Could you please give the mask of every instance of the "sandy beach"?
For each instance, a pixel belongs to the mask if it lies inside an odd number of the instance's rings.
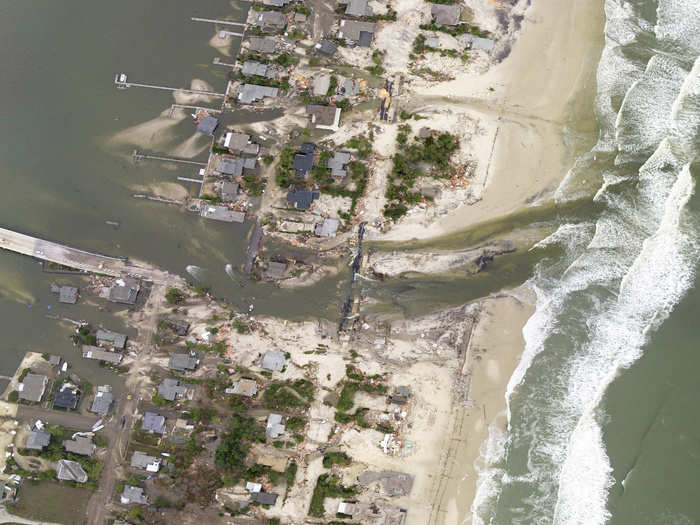
[[[481,76],[469,72],[458,75],[455,80],[417,89],[410,109],[431,114],[438,108],[463,112],[476,121],[481,133],[473,137],[471,154],[477,164],[468,192],[446,192],[445,198],[454,200],[439,213],[431,209],[410,215],[380,238],[390,240],[422,239],[452,233],[476,223],[512,213],[522,208],[549,198],[572,165],[576,155],[595,141],[596,130],[592,112],[596,68],[602,47],[603,10],[600,4],[582,0],[564,3],[553,0],[538,0],[526,12],[520,36],[513,46],[510,56]]]

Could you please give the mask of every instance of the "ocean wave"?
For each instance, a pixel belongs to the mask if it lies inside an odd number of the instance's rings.
[[[595,103],[601,126],[599,141],[585,159],[591,169],[601,169],[602,184],[594,198],[602,210],[592,223],[565,224],[533,249],[559,244],[565,253],[561,260],[541,262],[527,284],[536,295],[536,310],[523,329],[525,347],[519,364],[509,381],[506,394],[508,422],[506,435],[493,428],[483,449],[472,513],[472,523],[507,523],[604,524],[611,516],[606,504],[613,477],[603,438],[601,402],[610,383],[641,356],[649,334],[663,322],[693,283],[695,262],[700,255],[700,228],[684,209],[695,189],[690,167],[700,148],[700,58],[690,62],[667,54],[655,54],[653,46],[628,55],[622,48],[655,33],[664,41],[673,42],[674,32],[669,12],[682,0],[661,0],[657,25],[640,18],[631,2],[606,1],[606,44],[598,70],[598,95]],[[683,32],[698,20],[681,22],[675,30]],[[675,16],[693,12],[686,2]],[[567,186],[562,183],[560,194],[565,201]],[[651,59],[642,64],[645,53]]]

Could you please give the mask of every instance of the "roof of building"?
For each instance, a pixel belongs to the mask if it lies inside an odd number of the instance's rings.
[[[217,160],[216,171],[226,174],[236,176],[242,175],[244,164],[244,158],[221,157]]]
[[[159,470],[160,462],[159,458],[149,455],[141,451],[135,451],[132,455],[130,463],[130,466],[136,468],[140,468],[148,470],[152,472],[156,472]]]
[[[242,395],[246,397],[253,397],[257,392],[257,385],[256,381],[249,379],[242,379],[233,383],[232,388],[227,389],[227,393]]]
[[[328,56],[332,56],[336,51],[338,47],[335,43],[331,41],[323,38],[320,42],[315,45],[316,50],[320,53]]]
[[[230,222],[243,223],[245,220],[245,212],[231,210],[225,206],[215,205],[207,205],[202,208],[200,213],[201,217],[226,222]]]
[[[260,492],[262,489],[262,485],[261,483],[251,482],[246,482],[246,489],[250,492]]]
[[[294,22],[306,22],[307,18],[308,18],[306,14],[297,12],[294,16]]]
[[[325,218],[322,222],[316,225],[315,230],[315,235],[322,237],[334,237],[336,236],[339,224],[339,220],[336,218]]]
[[[221,197],[223,201],[231,202],[236,200],[238,195],[239,185],[237,182],[223,181],[221,189]]]
[[[243,76],[266,76],[268,69],[268,65],[256,61],[250,60],[244,62],[241,72]]]
[[[459,5],[449,4],[433,4],[431,7],[431,11],[435,24],[441,26],[454,26],[458,24],[460,20],[461,8]]]
[[[269,26],[281,29],[286,26],[286,17],[284,13],[277,11],[262,11],[259,15],[255,23],[255,25],[261,28],[264,28]]]
[[[349,0],[345,12],[346,15],[360,17],[368,15],[370,12],[368,9],[367,0]]]
[[[115,348],[122,349],[124,348],[127,339],[126,335],[111,331],[102,329],[98,329],[96,334],[96,338],[98,343],[108,343],[112,344]]]
[[[298,153],[294,155],[293,166],[297,176],[303,178],[313,169],[314,157],[314,153]]]
[[[130,278],[122,279],[116,279],[110,290],[109,301],[127,304],[135,304],[140,289],[140,285],[137,279]]]
[[[339,126],[341,108],[329,106],[315,105],[306,105],[306,112],[310,117],[310,121],[311,125],[317,128],[324,129],[337,130]]]
[[[267,267],[265,271],[265,277],[274,279],[283,277],[287,267],[287,263],[272,261],[267,262]]]
[[[316,75],[313,77],[312,92],[314,96],[325,96],[330,88],[331,78],[330,74],[321,73]]]
[[[286,364],[287,359],[284,353],[277,350],[270,349],[262,357],[260,366],[266,370],[275,371],[281,371]]]
[[[83,436],[76,436],[71,440],[64,440],[63,443],[64,448],[69,452],[81,455],[90,456],[94,453],[96,446],[93,442],[91,437]]]
[[[29,401],[36,402],[40,401],[45,391],[48,380],[47,376],[39,374],[28,373],[23,380],[18,386],[19,398]]]
[[[187,370],[194,370],[197,364],[197,359],[188,354],[172,354],[169,359],[168,368],[174,370],[178,370],[182,371]]]
[[[340,21],[339,37],[356,42],[360,40],[360,32],[366,32],[372,35],[376,32],[376,23],[371,22],[348,20],[345,19]]]
[[[238,97],[239,102],[244,103],[252,103],[258,100],[260,100],[266,97],[278,97],[278,88],[248,84],[244,84],[239,88]]]
[[[179,379],[171,378],[165,378],[158,388],[158,395],[169,401],[173,401],[186,395],[188,388],[186,384],[182,383]]]
[[[343,88],[343,94],[347,97],[352,97],[356,95],[360,90],[360,85],[359,81],[355,79],[347,78],[344,83]]]
[[[104,415],[108,413],[114,400],[113,392],[100,392],[98,391],[93,401],[90,411],[100,414]]]
[[[234,153],[238,153],[243,151],[250,142],[250,135],[244,133],[232,132],[226,132],[224,139],[224,146]],[[248,61],[244,64],[244,68],[248,62]]]
[[[210,116],[206,116],[199,121],[197,125],[196,131],[203,134],[207,135],[212,136],[214,132],[218,126],[219,122],[215,117]]]
[[[58,286],[52,283],[51,288],[52,293],[58,294],[58,299],[60,303],[74,304],[77,302],[78,288],[70,286]]]
[[[276,438],[283,434],[285,430],[285,426],[282,422],[283,417],[279,414],[272,413],[268,415],[266,426],[266,436],[272,438]]]
[[[274,39],[269,37],[260,37],[254,36],[249,39],[250,47],[251,51],[266,53],[272,53],[275,51],[276,43]]]
[[[57,366],[61,364],[62,360],[61,356],[55,355],[50,355],[49,360],[50,365],[55,366]]]
[[[161,434],[165,433],[165,417],[159,414],[152,412],[145,412],[142,423],[142,429],[153,432]]]
[[[123,355],[119,353],[115,352],[111,352],[104,350],[99,347],[88,345],[82,345],[82,354],[84,358],[93,359],[107,362],[117,364],[121,362]]]
[[[472,34],[466,33],[457,37],[457,39],[466,44],[472,49],[487,51],[491,51],[495,45],[495,41],[489,38],[478,37],[478,36]]]
[[[439,47],[439,43],[440,41],[438,37],[427,37],[425,40],[425,46],[428,47],[433,48],[437,48]]]
[[[77,406],[78,398],[78,388],[71,384],[64,384],[59,391],[55,393],[53,406],[68,409],[73,409]]]
[[[34,450],[41,450],[50,443],[51,435],[45,428],[32,430],[28,435],[25,447],[26,448]]]
[[[286,201],[291,204],[293,204],[294,208],[302,210],[309,210],[314,200],[318,199],[320,195],[318,192],[313,192],[302,190],[303,191],[288,192],[286,197]]]
[[[143,492],[143,488],[129,485],[125,485],[122,493],[120,497],[122,505],[123,504],[135,503],[140,504],[147,504],[147,496]]]
[[[58,463],[56,472],[57,478],[61,480],[72,481],[82,483],[87,482],[88,476],[79,463],[71,460],[61,459]]]
[[[293,0],[263,0],[263,4],[272,6],[277,7],[283,7],[287,4],[291,2]]]
[[[355,514],[357,511],[356,505],[352,503],[344,502],[340,502],[338,506],[338,508],[337,512],[343,514],[351,516]]]
[[[337,178],[344,178],[347,174],[345,167],[351,160],[351,154],[348,152],[335,152],[333,157],[327,161],[327,166],[331,171],[331,176]]]
[[[370,47],[372,42],[373,37],[373,33],[368,31],[360,31],[358,40],[357,42],[359,47]]]
[[[263,505],[268,505],[272,506],[277,502],[278,495],[273,493],[259,492],[252,492],[251,495],[251,500],[254,502],[259,503]]]

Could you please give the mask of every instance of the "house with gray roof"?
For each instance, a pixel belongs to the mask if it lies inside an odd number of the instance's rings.
[[[233,202],[237,200],[238,196],[239,185],[237,182],[223,181],[220,192],[222,201],[227,202]]]
[[[263,0],[263,5],[266,5],[276,7],[283,7],[292,1],[290,0]]]
[[[147,504],[148,500],[147,496],[143,493],[143,488],[129,485],[125,485],[122,493],[120,497],[121,503],[126,505],[131,504]]]
[[[174,378],[165,378],[158,388],[158,395],[169,401],[175,401],[173,400],[184,398],[187,393],[188,389],[187,385],[183,383],[179,380]]]
[[[272,413],[268,415],[266,426],[266,436],[269,438],[277,438],[283,434],[285,430],[285,426],[282,422],[283,417],[279,414]]]
[[[241,176],[244,172],[248,172],[254,170],[256,165],[256,158],[244,158],[222,157],[217,158],[216,172],[234,176]]]
[[[168,368],[172,370],[182,371],[193,370],[195,369],[198,363],[197,359],[189,354],[174,354],[170,356]]]
[[[44,394],[48,380],[47,376],[39,374],[29,373],[24,377],[22,382],[18,384],[17,390],[19,395],[19,399],[32,402],[40,402]]]
[[[278,494],[262,492],[252,492],[251,495],[251,501],[262,505],[266,505],[273,506],[277,502]]]
[[[312,192],[304,190],[299,191],[291,191],[287,193],[286,201],[296,209],[303,210],[309,210],[314,200],[318,199],[320,196],[320,192]]]
[[[309,123],[311,128],[316,128],[337,131],[339,128],[339,124],[341,112],[341,108],[336,107],[310,104],[306,106],[306,112],[309,117]]]
[[[252,36],[249,41],[250,49],[252,52],[269,53],[275,53],[276,43],[274,39],[270,37],[262,37]]]
[[[51,288],[52,293],[58,295],[58,300],[60,303],[73,304],[77,303],[78,288],[70,286],[59,286],[52,283]]]
[[[330,74],[322,73],[314,76],[312,86],[312,94],[315,96],[325,96],[330,88],[331,76]]]
[[[160,459],[140,451],[135,451],[132,455],[130,463],[131,467],[144,469],[150,472],[158,472],[160,467]]]
[[[347,164],[351,161],[351,154],[348,152],[339,152],[335,152],[333,157],[327,161],[327,166],[331,171],[331,176],[335,178],[340,179],[344,178],[347,174],[346,168]]]
[[[313,47],[321,54],[329,57],[333,55],[336,51],[338,47],[335,43],[327,39],[323,39]]]
[[[108,391],[98,391],[93,401],[90,411],[102,415],[106,415],[110,410],[114,401],[114,397],[112,392]]]
[[[62,408],[72,410],[76,408],[78,402],[79,394],[77,386],[70,383],[64,383],[59,390],[55,393],[53,404],[54,408]]]
[[[93,442],[91,437],[83,436],[76,436],[71,440],[64,440],[62,444],[66,451],[79,455],[90,456],[94,453],[96,446]]]
[[[278,88],[266,86],[262,86],[251,84],[244,84],[239,88],[238,95],[238,101],[245,104],[250,104],[268,97],[278,97]]]
[[[253,143],[251,141],[251,136],[245,133],[227,132],[224,137],[224,142],[223,144],[231,153],[238,154],[258,155],[260,147],[259,144]]]
[[[100,345],[110,345],[117,349],[124,349],[127,338],[126,335],[111,331],[102,329],[98,329],[96,335],[97,343]]]
[[[285,354],[277,350],[270,349],[262,356],[260,364],[261,368],[270,371],[281,371],[285,367],[287,360]]]
[[[156,413],[147,411],[144,415],[142,423],[142,429],[152,433],[165,434],[165,417]]]
[[[489,38],[478,37],[478,36],[468,33],[467,34],[459,35],[457,38],[459,41],[467,45],[469,49],[480,50],[488,52],[492,51],[495,45],[495,41]]]
[[[258,27],[263,31],[282,29],[286,26],[286,17],[284,13],[277,11],[262,11],[258,16],[254,24],[254,25]]]
[[[26,441],[25,448],[33,450],[41,450],[45,447],[49,445],[51,439],[51,435],[46,429],[42,428],[32,430],[29,434]]]
[[[435,24],[439,26],[455,26],[460,23],[461,9],[460,5],[450,4],[433,4],[431,7],[431,13]]]
[[[197,125],[196,131],[209,136],[213,136],[214,133],[218,126],[219,122],[215,117],[207,116],[201,119],[200,119]]]
[[[233,383],[232,387],[225,390],[226,393],[231,394],[241,395],[247,397],[254,397],[257,392],[257,385],[256,381],[249,379],[241,379]]]
[[[266,64],[251,60],[244,61],[244,63],[241,70],[241,74],[245,76],[257,76],[266,77],[268,72],[269,66]]]
[[[343,19],[340,23],[338,35],[339,37],[349,41],[359,43],[361,37],[361,33],[367,33],[371,41],[376,30],[376,24],[372,22],[358,21]]]
[[[137,279],[129,278],[124,279],[120,278],[114,281],[114,283],[110,289],[109,299],[110,301],[124,304],[135,304],[140,290],[140,284]]]
[[[335,218],[326,218],[320,223],[316,224],[315,229],[315,235],[321,237],[325,237],[330,238],[336,236],[339,225],[339,219]]]
[[[200,212],[200,216],[204,218],[227,222],[243,223],[245,220],[245,212],[231,210],[225,206],[217,205],[207,205],[203,206]]]
[[[371,14],[371,9],[369,9],[367,4],[367,0],[349,0],[346,7],[345,14],[351,16],[360,17],[367,16]]]
[[[58,460],[58,463],[56,473],[58,480],[72,481],[80,483],[84,483],[88,480],[88,476],[81,466],[78,462],[65,459]]]
[[[87,345],[82,345],[82,355],[84,358],[97,360],[113,364],[119,364],[124,356],[120,353],[107,351],[95,346]]]

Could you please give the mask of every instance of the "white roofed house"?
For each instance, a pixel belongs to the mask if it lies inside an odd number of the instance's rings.
[[[149,472],[159,472],[161,460],[160,459],[140,451],[135,451],[132,456],[130,463],[131,467],[136,468],[144,469]]]
[[[279,414],[272,413],[268,415],[266,426],[266,436],[273,439],[278,437],[282,435],[285,430],[285,426],[282,422],[283,417]]]

